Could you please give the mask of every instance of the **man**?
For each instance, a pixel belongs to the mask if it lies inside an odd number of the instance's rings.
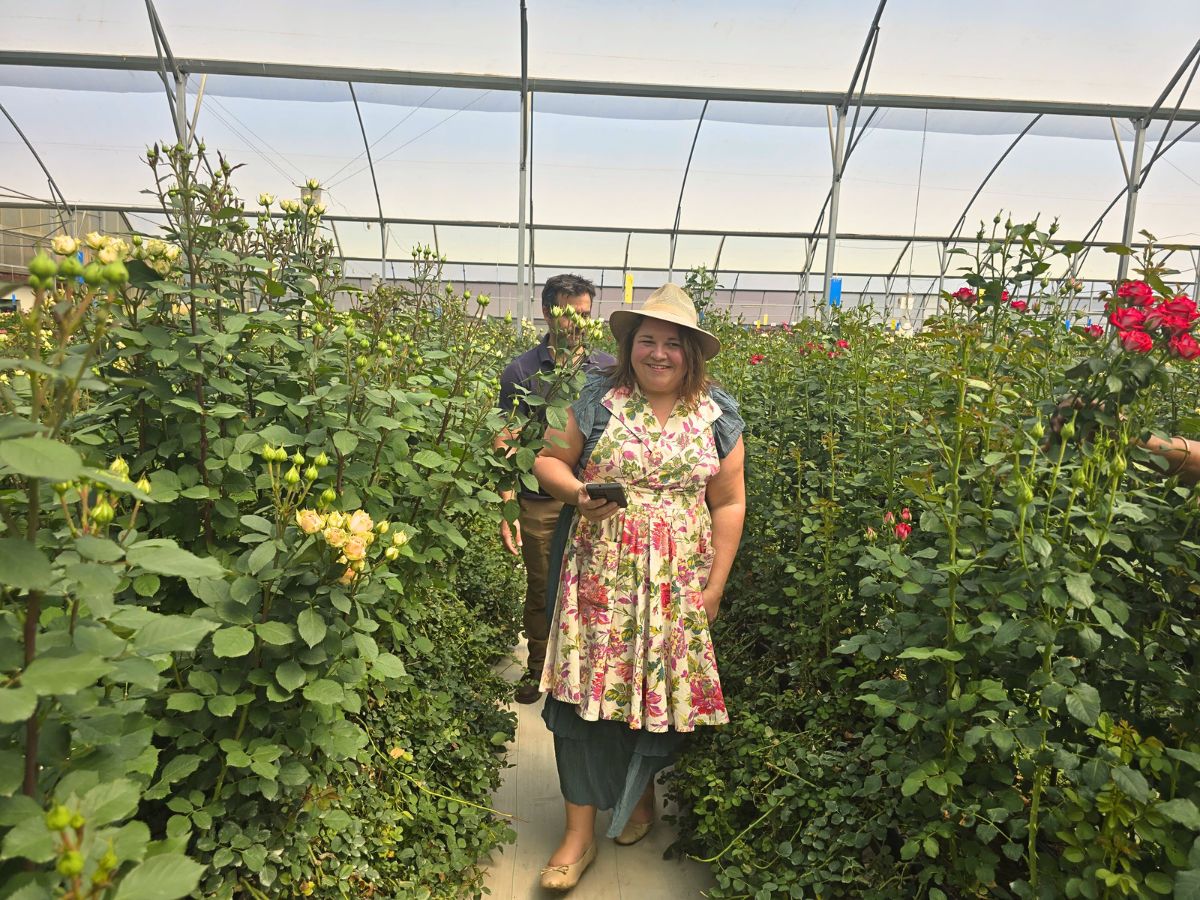
[[[512,528],[506,520],[501,521],[501,537],[505,548],[514,555],[521,554],[525,563],[527,584],[523,620],[529,650],[527,671],[518,685],[515,696],[519,703],[535,703],[540,695],[539,684],[546,651],[549,626],[545,616],[549,544],[563,504],[547,494],[522,488],[519,492],[520,514],[517,522]],[[591,281],[576,275],[562,274],[548,279],[542,292],[542,311],[549,330],[539,345],[515,358],[502,372],[499,404],[504,411],[516,406],[519,412],[529,414],[529,408],[522,399],[525,391],[544,395],[549,386],[540,373],[552,373],[557,366],[572,362],[583,352],[582,336],[567,316],[555,317],[551,311],[554,307],[571,308],[583,317],[590,317],[596,289]],[[593,371],[613,364],[615,360],[606,353],[593,353],[584,363],[584,368]],[[501,450],[513,435],[506,431],[496,437],[495,446]],[[514,491],[505,491],[502,496],[505,502],[513,499]],[[536,416],[544,417],[544,407],[536,407]]]

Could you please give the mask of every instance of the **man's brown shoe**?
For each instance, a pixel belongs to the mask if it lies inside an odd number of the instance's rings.
[[[518,703],[525,704],[531,704],[535,703],[540,699],[541,693],[538,681],[526,678],[519,682],[515,692],[515,699]]]

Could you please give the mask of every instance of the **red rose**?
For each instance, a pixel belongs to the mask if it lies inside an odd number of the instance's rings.
[[[1170,319],[1174,323],[1179,326],[1176,330],[1187,330],[1200,316],[1196,303],[1185,295],[1179,295],[1172,299],[1160,302],[1154,311]]]
[[[968,287],[964,286],[955,292],[952,297],[965,305],[971,305],[978,299],[977,294]]]
[[[1024,312],[1027,308],[1027,302],[1022,300],[1015,300],[1010,303],[1011,308],[1019,312]]]
[[[1098,338],[1102,336],[1104,332],[1104,330],[1102,326],[1095,324],[1091,324],[1084,329],[1084,333],[1089,337],[1094,338]]]
[[[1170,338],[1169,345],[1171,352],[1175,355],[1185,360],[1191,360],[1200,355],[1200,345],[1193,336],[1185,331]]]
[[[912,531],[911,525],[902,522],[895,525],[895,534],[898,539],[902,541],[906,540],[910,535]]]
[[[1109,312],[1109,319],[1112,325],[1119,330],[1124,331],[1141,329],[1145,325],[1146,313],[1142,310],[1132,306],[1127,308],[1118,308]]]
[[[836,343],[837,347],[845,349],[849,347],[849,342],[845,339],[838,339]]]
[[[1118,298],[1127,299],[1133,299],[1139,306],[1147,306],[1152,304],[1154,300],[1153,292],[1149,285],[1141,281],[1125,281],[1119,287],[1117,293]]]
[[[1007,290],[1002,290],[1001,297],[1001,302],[1007,302],[1010,296]]]
[[[1153,347],[1153,339],[1145,331],[1120,331],[1119,336],[1122,346],[1126,351],[1138,353],[1148,353]]]
[[[749,362],[752,365],[757,365],[762,363],[766,358],[764,354],[755,354],[750,357]]]

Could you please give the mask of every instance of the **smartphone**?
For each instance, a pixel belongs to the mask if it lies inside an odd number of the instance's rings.
[[[622,508],[627,508],[627,499],[622,486],[617,483],[589,483],[584,485],[590,499],[602,499],[615,503]]]

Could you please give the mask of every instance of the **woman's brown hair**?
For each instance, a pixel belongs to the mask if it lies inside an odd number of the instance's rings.
[[[680,325],[678,331],[683,354],[685,373],[679,392],[686,408],[692,411],[714,383],[708,375],[706,363],[699,339],[688,327]],[[607,370],[612,387],[621,387],[632,390],[638,384],[632,365],[632,349],[638,333],[646,319],[641,316],[637,327],[630,329],[618,343],[618,352],[616,364]]]

